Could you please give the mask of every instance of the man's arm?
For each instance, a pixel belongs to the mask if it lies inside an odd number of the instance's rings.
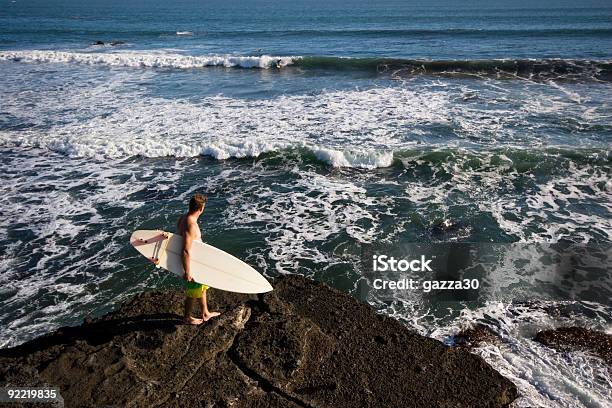
[[[191,251],[193,241],[196,235],[195,230],[196,226],[188,222],[186,230],[184,236],[184,242],[183,246],[182,257],[184,272],[184,278],[188,281],[192,281],[194,280],[191,274],[190,267],[190,249]]]

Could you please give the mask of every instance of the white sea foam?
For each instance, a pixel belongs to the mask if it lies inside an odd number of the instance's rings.
[[[8,80],[3,106],[4,112],[18,122],[36,126],[0,132],[0,144],[41,147],[78,157],[102,157],[119,158],[137,155],[149,157],[209,155],[218,159],[256,157],[264,153],[291,148],[310,148],[315,156],[333,166],[371,168],[391,166],[396,152],[421,146],[541,146],[555,141],[546,139],[530,118],[541,113],[544,106],[534,103],[529,90],[517,96],[493,83],[477,90],[462,85],[454,86],[437,81],[417,86],[400,86],[359,90],[326,91],[315,94],[281,96],[265,100],[253,100],[222,96],[209,96],[193,100],[153,97],[130,85],[139,80],[151,80],[154,72],[116,72],[107,80],[91,80],[85,86],[61,87],[61,98],[55,88],[23,89]],[[4,58],[23,58],[44,61],[57,57],[61,60],[107,61],[137,65],[144,64],[188,64],[199,58],[163,53],[66,53],[46,51],[0,51]],[[604,109],[579,105],[554,88],[547,97],[547,115],[563,115],[558,119],[571,118],[577,122],[606,123],[609,115]],[[460,97],[468,91],[490,101],[487,107],[476,106]],[[268,64],[267,56],[229,62],[244,64]],[[428,128],[441,129],[448,134],[441,138]],[[520,107],[507,105],[509,97],[517,99],[511,103]],[[588,101],[589,97],[583,96],[581,101]]]
[[[343,151],[325,148],[313,148],[316,157],[330,164],[334,167],[356,167],[370,169],[374,168],[387,167],[391,166],[393,159],[393,151],[382,152],[372,151],[361,152],[357,151]]]
[[[428,166],[433,174],[444,173],[441,182],[424,183],[420,180],[408,181],[405,188],[405,199],[422,208],[424,213],[431,213],[427,210],[434,204],[445,216],[452,212],[453,208],[464,208],[476,205],[477,213],[489,213],[503,231],[523,242],[557,242],[564,239],[585,243],[595,238],[607,240],[612,239],[612,222],[609,216],[612,211],[612,191],[608,182],[609,174],[605,166],[578,165],[570,160],[555,159],[560,166],[536,183],[531,182],[534,176],[521,174],[517,168],[520,164],[503,155],[489,154],[478,155],[479,166],[473,167],[466,164],[475,157],[468,152],[459,150],[449,160],[432,163],[420,157],[402,160],[409,172],[420,166]],[[513,182],[521,178],[529,180],[523,182],[530,186],[523,192],[515,192]],[[470,216],[462,210],[464,219]],[[563,164],[569,168],[563,169]]]
[[[3,181],[0,185],[2,216],[0,220],[0,239],[11,239],[12,244],[4,247],[0,260],[0,286],[4,289],[2,305],[4,316],[8,321],[0,335],[0,348],[49,331],[63,322],[73,322],[87,312],[115,301],[138,289],[138,285],[111,294],[104,290],[104,282],[116,279],[111,272],[119,267],[124,260],[116,255],[124,248],[126,238],[130,235],[124,227],[130,222],[139,221],[128,214],[143,205],[142,201],[130,198],[134,194],[158,185],[173,186],[179,174],[175,171],[155,171],[135,165],[133,169],[138,178],[132,177],[129,183],[125,183],[130,177],[125,174],[127,164],[120,170],[108,161],[72,160],[70,166],[56,162],[42,151],[31,151],[23,156],[3,150]],[[20,239],[6,236],[9,230]],[[147,278],[140,283],[146,285]]]
[[[536,303],[529,305],[516,305],[497,302],[492,302],[476,310],[464,309],[456,320],[430,332],[431,336],[443,340],[474,324],[483,324],[495,332],[500,338],[500,344],[483,344],[474,351],[486,360],[502,374],[513,381],[519,390],[520,397],[512,406],[517,407],[608,407],[611,399],[612,374],[605,362],[598,358],[581,352],[560,353],[531,340],[538,331],[561,326],[577,325],[589,327],[594,323],[578,315],[565,317],[553,316],[548,310],[567,306],[562,303]],[[608,331],[612,328],[602,319],[600,330]],[[582,307],[595,307],[600,309],[606,309],[605,305],[586,304]],[[609,317],[611,312],[608,308],[601,313]]]
[[[334,167],[376,168],[390,166],[398,157],[410,173],[420,166],[429,166],[434,179],[446,180],[438,183],[424,183],[417,178],[405,180],[405,199],[429,215],[433,206],[447,219],[453,208],[463,206],[489,214],[507,234],[523,241],[553,241],[566,237],[587,241],[596,236],[609,238],[612,228],[609,217],[611,192],[605,169],[587,165],[554,172],[547,180],[537,183],[525,195],[512,193],[512,180],[523,177],[509,156],[502,154],[483,154],[476,157],[480,164],[475,167],[469,162],[474,158],[469,149],[454,149],[453,157],[444,162],[430,162],[420,156],[402,156],[400,152],[423,146],[446,148],[451,145],[505,143],[525,145],[541,143],[539,129],[524,128],[528,116],[537,114],[543,106],[531,104],[528,92],[523,96],[525,111],[511,111],[506,107],[495,110],[495,121],[482,120],[492,111],[457,102],[456,95],[471,91],[462,85],[455,89],[451,85],[434,82],[428,85],[319,92],[314,95],[288,95],[266,100],[254,100],[210,95],[196,100],[154,98],[136,89],[125,92],[126,84],[134,82],[134,74],[126,71],[114,73],[109,79],[90,79],[86,86],[62,88],[62,98],[58,99],[56,87],[34,91],[20,88],[15,81],[8,81],[3,111],[18,122],[33,125],[24,129],[0,131],[0,145],[44,148],[77,158],[83,157],[121,159],[136,155],[147,157],[186,157],[206,155],[219,159],[257,157],[267,153],[295,149],[308,149],[319,159]],[[580,119],[586,114],[594,122],[605,120],[607,113],[593,107],[584,108],[560,96],[550,95],[547,115],[560,114]],[[422,144],[426,126],[454,129],[455,139],[446,137],[438,142],[430,137]],[[503,105],[503,91],[492,83],[491,106]],[[142,71],[137,78],[141,81],[149,81],[154,72]],[[591,208],[596,204],[603,211],[585,212],[581,203],[588,203]],[[553,223],[548,221],[559,214],[572,214]],[[405,227],[406,219],[397,222],[397,234]]]
[[[482,202],[480,208],[485,211],[490,211],[500,227],[509,233],[519,237],[521,241],[554,242],[564,239],[578,240],[578,236],[582,242],[588,242],[595,236],[608,240],[612,239],[612,221],[606,214],[612,213],[612,193],[609,182],[609,175],[605,168],[577,167],[574,162],[569,162],[567,172],[563,175],[558,175],[545,182],[536,184],[526,193],[524,199],[510,198],[506,195],[494,194],[489,202]],[[505,183],[500,174],[488,177],[492,185],[496,185],[499,191]],[[580,203],[589,203],[590,208],[599,207],[600,212],[585,211]]]
[[[279,60],[281,66],[291,65],[296,57],[286,56],[271,56],[267,55],[259,56],[213,55],[194,56],[162,52],[93,52],[89,53],[57,51],[33,50],[31,51],[0,51],[0,60],[9,61],[17,61],[27,63],[59,63],[144,68],[185,69],[191,69],[212,66],[247,68],[259,68],[264,69],[275,68]],[[188,32],[177,33],[177,35],[193,35]]]
[[[229,204],[223,217],[227,222],[227,229],[249,228],[264,236],[266,243],[266,257],[275,262],[276,273],[294,273],[298,271],[310,276],[316,268],[327,268],[347,261],[346,254],[330,254],[321,250],[320,245],[332,237],[342,234],[359,243],[370,243],[379,232],[379,210],[391,202],[391,198],[376,198],[368,197],[364,188],[343,178],[334,179],[312,172],[287,169],[291,174],[289,179],[276,181],[277,171],[251,170],[230,170],[206,180],[207,189],[212,192],[223,191]],[[312,265],[305,268],[305,263]]]
[[[24,111],[23,104],[32,104],[31,94],[25,93],[11,93],[13,100],[7,101],[5,110],[24,122],[44,124],[49,115],[58,115],[56,124],[50,129],[0,133],[0,143],[8,145],[34,146],[52,150],[76,157],[103,157],[118,158],[139,155],[148,157],[209,155],[219,159],[234,157],[256,157],[263,153],[290,148],[310,148],[316,156],[333,166],[373,168],[389,166],[393,159],[392,149],[410,146],[415,143],[396,139],[402,128],[429,122],[445,121],[444,117],[432,114],[433,110],[444,111],[443,105],[448,102],[445,95],[426,95],[403,89],[376,89],[365,91],[339,91],[315,95],[283,96],[270,100],[243,100],[219,96],[203,98],[200,102],[141,97],[137,94],[127,97],[121,94],[122,80],[86,89],[74,88],[67,91],[59,105],[55,95],[40,93],[37,105]],[[362,137],[370,139],[362,144],[354,142]],[[101,108],[106,114],[98,114]]]
[[[106,81],[92,80],[85,86],[61,87],[61,98],[57,93],[58,88],[22,89],[9,80],[3,102],[4,111],[17,121],[37,126],[15,131],[3,131],[0,135],[0,144],[42,147],[77,157],[106,157],[117,158],[139,155],[148,157],[209,155],[218,159],[254,157],[268,152],[291,148],[310,148],[315,156],[333,166],[372,168],[390,166],[396,152],[420,146],[498,146],[502,145],[538,147],[556,142],[546,139],[539,126],[531,117],[541,114],[558,115],[560,121],[570,118],[576,122],[607,123],[609,116],[604,110],[583,104],[590,99],[583,95],[578,104],[552,86],[545,103],[535,103],[529,90],[515,94],[494,84],[486,84],[478,90],[461,85],[455,86],[434,81],[420,86],[403,86],[357,90],[324,91],[314,94],[281,96],[266,100],[253,100],[222,96],[207,96],[198,100],[166,99],[145,94],[142,89],[124,85],[133,83],[135,77],[141,79],[151,78],[154,73],[121,71],[110,75]],[[195,57],[163,53],[65,53],[53,51],[0,51],[0,58],[34,61],[63,61],[141,66],[191,66],[204,63],[225,64],[226,57]],[[267,66],[275,57],[229,57],[228,64]],[[467,92],[477,94],[490,102],[485,109],[459,96]],[[427,128],[441,129],[448,134],[441,138]],[[509,98],[520,106],[508,106]],[[588,138],[577,143],[589,145]]]
[[[469,105],[461,106],[454,98],[458,90],[447,84],[434,83],[421,87],[395,87],[321,92],[314,95],[287,95],[268,100],[253,100],[219,96],[203,97],[198,101],[152,97],[137,90],[124,91],[126,84],[134,81],[134,73],[126,72],[113,73],[110,79],[90,79],[86,86],[63,88],[61,101],[54,87],[34,91],[18,88],[18,82],[9,80],[2,110],[20,122],[33,124],[30,128],[0,132],[0,145],[44,148],[77,158],[121,159],[136,155],[148,157],[207,155],[219,159],[255,157],[285,149],[309,149],[319,159],[334,167],[376,168],[390,166],[397,157],[395,152],[418,147],[424,126],[445,127],[454,126],[457,138],[450,141],[446,138],[440,142],[445,146],[464,143],[463,134],[488,145],[493,134],[501,141],[531,140],[530,129],[521,128],[527,116],[535,114],[540,107],[526,103],[526,112],[499,110],[494,122],[482,121],[482,115],[490,113]],[[510,157],[499,154],[495,163],[493,154],[478,155],[479,166],[473,167],[469,150],[454,149],[453,157],[444,162],[431,162],[420,156],[399,156],[409,174],[421,166],[429,166],[434,181],[424,182],[417,177],[405,179],[405,194],[398,193],[394,200],[408,203],[427,217],[423,222],[434,223],[439,215],[452,220],[453,208],[461,208],[460,218],[469,224],[470,213],[464,209],[490,214],[500,228],[510,236],[523,241],[553,241],[563,238],[585,241],[598,237],[609,238],[612,227],[609,215],[611,193],[604,169],[587,166],[575,167],[553,174],[545,181],[535,184],[527,194],[513,192],[511,181],[521,177]],[[584,113],[602,120],[602,112],[585,111],[579,106],[551,97],[559,107],[550,110],[548,114],[562,111],[579,118]],[[385,240],[403,232],[412,220],[402,218],[394,222],[394,229]],[[294,204],[303,198],[282,193],[273,198],[280,201],[269,208],[282,208],[281,200]],[[270,243],[279,242],[279,252],[291,253],[278,236],[270,235]],[[146,82],[155,73],[143,70],[137,78]],[[600,207],[602,211],[584,212],[582,203]],[[490,97],[493,105],[502,104],[500,95]],[[560,213],[567,215],[554,223],[548,221]],[[361,194],[354,194],[350,199],[360,201]],[[436,141],[429,139],[427,145],[436,147]],[[356,232],[359,228],[347,225],[348,230]],[[462,84],[460,92],[469,92]],[[58,219],[58,230],[64,228]],[[264,205],[259,212],[269,211]]]

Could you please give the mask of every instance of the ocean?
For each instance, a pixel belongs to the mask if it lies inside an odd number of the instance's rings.
[[[583,279],[590,283],[580,296],[570,296],[529,273],[515,275],[517,264],[538,258],[529,247],[561,243],[609,248],[612,239],[612,105],[612,5],[606,1],[365,1],[351,0],[152,1],[0,0],[0,340],[0,347],[16,345],[63,325],[77,325],[87,316],[100,316],[143,289],[181,288],[181,280],[148,264],[128,243],[134,229],[172,229],[193,192],[210,196],[201,224],[205,241],[244,259],[268,277],[296,273],[315,278],[361,298],[420,333],[451,343],[456,332],[479,322],[499,335],[500,343],[484,345],[474,351],[516,384],[521,394],[514,407],[604,407],[612,405],[612,373],[602,361],[584,353],[557,353],[531,340],[538,330],[575,324],[612,333],[612,286],[609,260]],[[363,292],[365,247],[382,246],[391,251],[408,244],[475,243],[520,248],[488,275],[477,302],[430,302],[421,294]]]

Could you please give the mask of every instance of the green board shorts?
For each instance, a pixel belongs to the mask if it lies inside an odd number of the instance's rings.
[[[206,285],[194,282],[186,282],[186,287],[185,294],[187,297],[194,298],[200,298],[203,296],[203,292],[209,289],[210,288]]]

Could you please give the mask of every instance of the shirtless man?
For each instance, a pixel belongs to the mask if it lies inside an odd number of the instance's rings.
[[[187,284],[184,311],[184,323],[196,325],[200,324],[220,314],[219,312],[210,312],[207,306],[206,293],[208,286],[195,282],[190,269],[190,253],[192,246],[194,240],[201,241],[201,232],[197,222],[199,217],[203,213],[207,198],[200,194],[196,194],[190,199],[189,206],[189,211],[180,217],[177,223],[178,234],[184,236],[184,241],[182,257],[184,272],[184,278]],[[200,299],[201,314],[201,318],[194,318],[191,314],[193,307],[194,299]]]

